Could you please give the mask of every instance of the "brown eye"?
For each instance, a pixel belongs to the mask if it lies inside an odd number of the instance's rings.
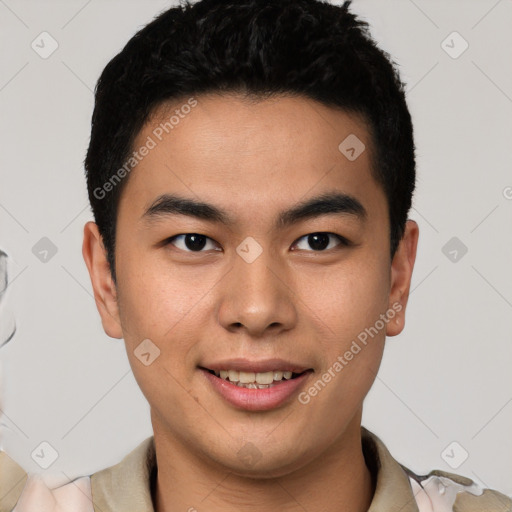
[[[172,237],[167,240],[167,244],[171,244],[181,250],[188,252],[204,252],[203,250],[208,244],[209,241],[211,246],[206,249],[217,249],[213,243],[210,243],[214,241],[207,236],[195,233],[188,233],[177,235]]]
[[[315,232],[301,237],[298,241],[294,243],[294,246],[297,246],[302,239],[307,240],[305,245],[309,245],[313,251],[317,252],[321,252],[332,249],[336,247],[343,246],[347,246],[351,243],[345,238],[340,235],[334,233],[320,232]],[[330,245],[330,240],[333,237],[338,240],[339,243],[334,245]],[[300,250],[310,250],[306,247],[299,247]]]

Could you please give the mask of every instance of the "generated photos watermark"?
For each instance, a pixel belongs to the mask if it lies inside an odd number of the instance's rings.
[[[396,302],[385,313],[381,314],[372,326],[366,328],[358,334],[357,339],[353,340],[350,347],[343,355],[339,355],[334,363],[318,378],[316,382],[305,391],[301,392],[298,397],[298,401],[304,405],[308,404],[321,390],[344,369],[355,356],[360,353],[367,344],[370,338],[372,339],[382,331],[386,326],[403,308],[402,303]]]
[[[148,135],[146,141],[137,150],[133,151],[129,158],[125,162],[102,186],[94,189],[93,194],[96,199],[101,200],[119,184],[150,152],[153,149],[161,142],[166,135],[170,133],[192,110],[198,103],[196,99],[192,97],[179,108],[174,110],[174,114],[167,120],[157,125],[152,131],[152,135]]]

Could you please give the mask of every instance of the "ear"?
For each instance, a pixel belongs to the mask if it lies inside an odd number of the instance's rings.
[[[416,221],[408,220],[406,223],[404,234],[398,246],[393,258],[391,265],[391,283],[388,308],[396,312],[396,314],[392,320],[387,323],[386,336],[392,336],[398,335],[403,329],[405,325],[405,314],[410,288],[411,279],[414,266],[419,235],[419,229]]]
[[[120,323],[116,287],[113,281],[108,263],[103,241],[97,226],[94,222],[90,221],[85,224],[82,252],[90,277],[94,293],[95,302],[100,315],[105,333],[112,338],[122,338],[123,334]]]

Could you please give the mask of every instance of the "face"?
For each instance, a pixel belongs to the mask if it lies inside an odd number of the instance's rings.
[[[237,473],[258,476],[281,475],[309,464],[326,451],[341,448],[348,432],[359,432],[362,403],[373,382],[381,360],[386,334],[393,336],[402,330],[417,240],[417,227],[411,220],[394,259],[390,259],[389,223],[386,196],[371,174],[371,142],[363,119],[303,98],[282,97],[252,102],[234,95],[196,97],[193,108],[184,108],[188,99],[157,111],[139,134],[133,147],[152,146],[130,174],[119,203],[116,243],[117,288],[112,283],[96,227],[92,222],[85,227],[84,250],[105,332],[113,337],[123,337],[134,375],[150,405],[154,432],[197,457]],[[167,132],[162,128],[172,115],[176,117]]]

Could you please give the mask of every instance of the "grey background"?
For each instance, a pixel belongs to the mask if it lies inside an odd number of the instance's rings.
[[[363,424],[381,437],[397,460],[420,474],[437,468],[465,475],[481,484],[512,495],[512,350],[511,346],[512,308],[512,67],[512,2],[508,0],[451,1],[355,0],[352,9],[370,21],[373,35],[395,59],[408,86],[408,100],[416,131],[418,184],[411,217],[420,225],[420,239],[405,332],[388,340],[380,373],[365,403]],[[44,1],[0,0],[0,182],[0,247],[9,254],[10,281],[1,309],[3,330],[13,315],[18,327],[13,340],[2,347],[1,447],[28,471],[43,473],[30,454],[46,440],[60,455],[44,475],[63,482],[112,465],[152,433],[147,404],[132,375],[122,341],[109,339],[102,330],[81,250],[83,224],[92,217],[87,202],[83,162],[88,141],[95,83],[103,67],[137,30],[167,6],[170,1]],[[58,50],[43,60],[30,45],[45,30],[58,42]],[[58,251],[42,262],[33,248],[45,236]],[[470,44],[465,53],[453,58],[464,46],[456,31]],[[468,248],[463,256],[461,242]]]

